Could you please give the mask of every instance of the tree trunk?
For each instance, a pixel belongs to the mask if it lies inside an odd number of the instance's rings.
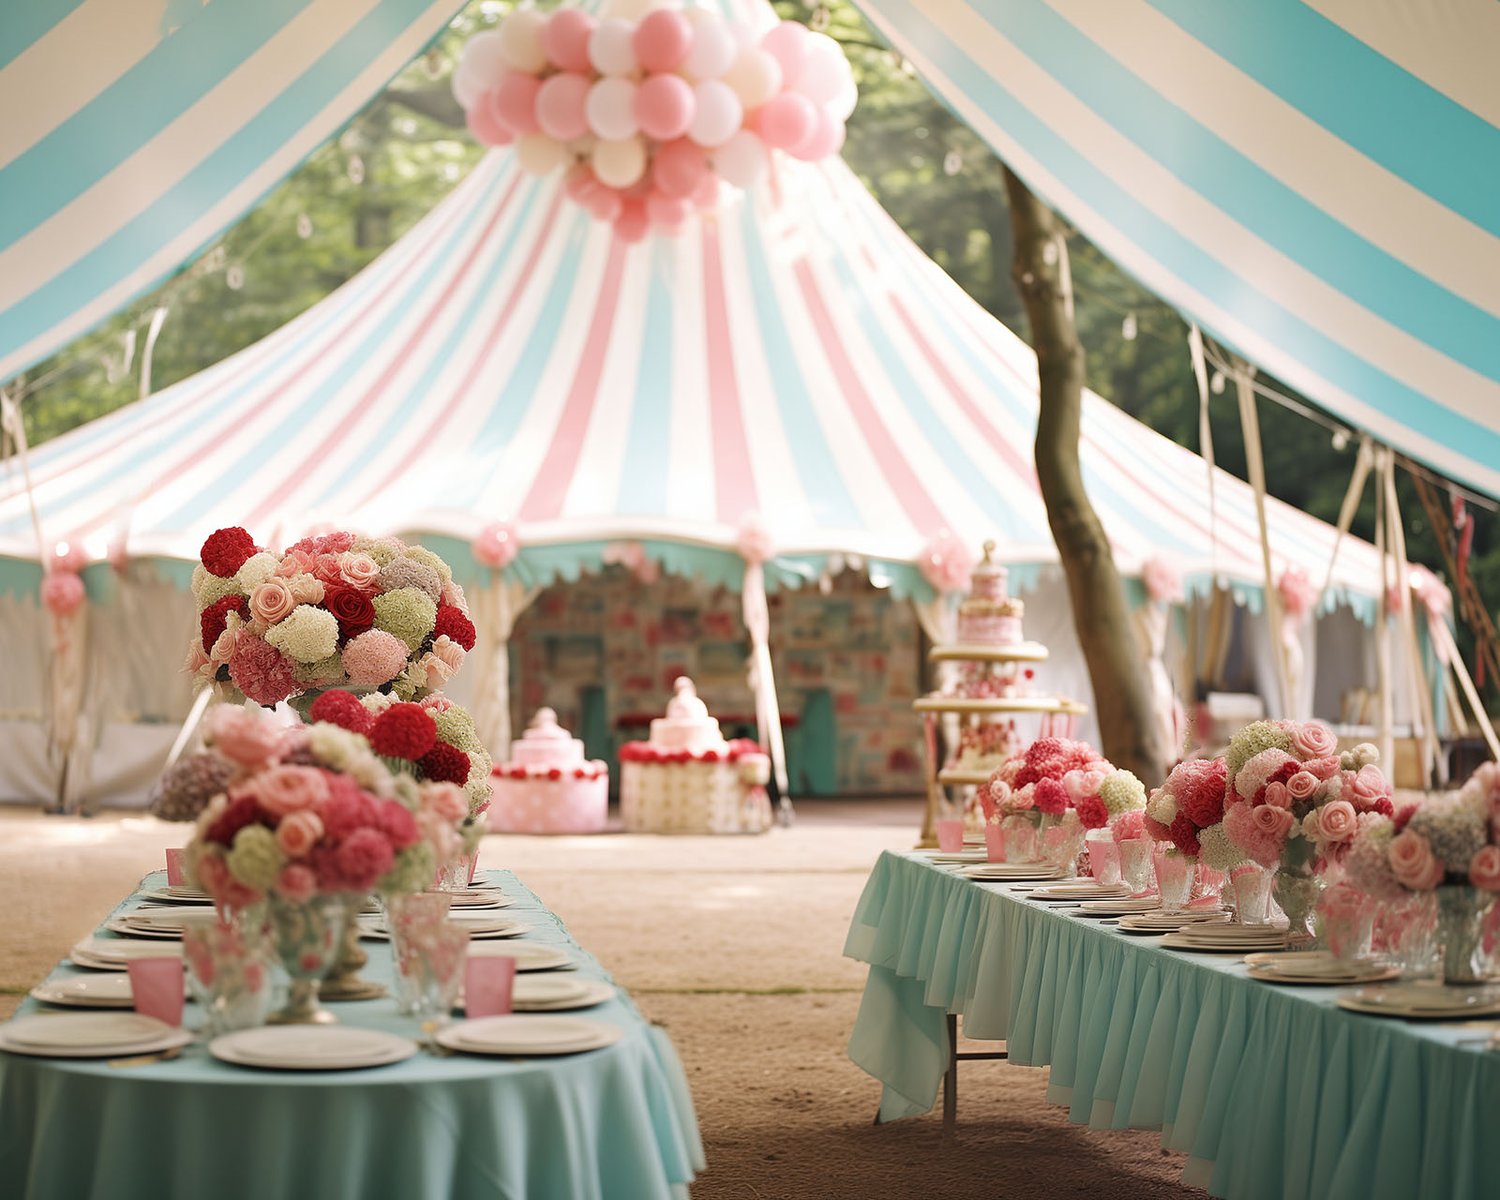
[[[1035,442],[1035,470],[1068,586],[1075,626],[1090,674],[1105,756],[1116,766],[1133,771],[1149,788],[1163,780],[1171,748],[1160,745],[1148,677],[1106,533],[1085,491],[1078,457],[1085,363],[1074,320],[1066,243],[1055,215],[1007,167],[1005,174],[1015,250],[1013,275],[1027,313],[1039,371],[1039,416]]]

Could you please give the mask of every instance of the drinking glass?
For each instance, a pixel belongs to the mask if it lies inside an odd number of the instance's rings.
[[[1157,844],[1153,850],[1153,862],[1162,910],[1170,914],[1181,912],[1186,906],[1193,888],[1195,863],[1174,847],[1164,844]]]
[[[1095,830],[1086,835],[1086,843],[1092,877],[1103,887],[1117,887],[1122,882],[1120,850],[1108,830]]]
[[[1248,863],[1234,867],[1229,873],[1229,887],[1234,899],[1235,919],[1237,923],[1247,925],[1263,925],[1269,923],[1272,880],[1272,873],[1258,864]]]
[[[207,1038],[264,1024],[270,1010],[272,989],[269,968],[269,937],[263,914],[255,909],[226,922],[212,912],[183,921],[183,956],[186,961],[188,989],[203,1014],[202,1034]]]
[[[1149,839],[1143,837],[1124,839],[1118,842],[1122,877],[1133,897],[1144,897],[1152,894],[1154,887],[1152,853],[1153,844]]]
[[[397,1012],[430,1021],[444,1019],[453,1006],[462,978],[462,969],[470,931],[447,919],[453,896],[449,893],[428,892],[390,897],[385,904],[396,970],[395,992]]]

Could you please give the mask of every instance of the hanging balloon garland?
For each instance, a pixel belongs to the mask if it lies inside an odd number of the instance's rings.
[[[548,14],[528,9],[514,11],[497,26],[468,40],[451,82],[475,139],[489,146],[513,145],[521,168],[539,176],[564,171],[566,194],[628,242],[638,242],[651,233],[680,234],[692,213],[716,207],[721,184],[749,189],[765,174],[776,151],[810,162],[838,152],[857,96],[850,65],[835,40],[785,20],[758,37],[745,25],[704,9],[657,6],[635,21],[616,14],[597,18],[574,7]]]

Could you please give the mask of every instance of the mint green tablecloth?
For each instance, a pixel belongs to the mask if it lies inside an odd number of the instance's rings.
[[[704,1160],[686,1080],[669,1038],[646,1022],[623,993],[616,1000],[578,1014],[621,1026],[626,1036],[610,1048],[574,1056],[517,1060],[422,1054],[399,1065],[363,1071],[298,1074],[242,1069],[218,1063],[196,1044],[178,1060],[123,1069],[96,1062],[39,1059],[0,1053],[0,1196],[8,1200],[109,1200],[141,1197],[266,1200],[297,1197],[411,1200],[572,1200],[682,1196]],[[508,872],[491,872],[490,879],[518,901],[505,912],[530,926],[526,939],[568,946],[584,976],[608,978],[597,962],[579,949],[560,921]],[[342,1021],[413,1035],[416,1027],[387,1000],[330,1006]],[[388,944],[370,941],[369,977],[389,981],[392,969]],[[196,1009],[189,1004],[185,1024],[196,1025]]]
[[[1051,1066],[1049,1100],[1068,1106],[1072,1120],[1098,1127],[1161,1130],[1164,1145],[1191,1155],[1185,1179],[1231,1200],[1397,1200],[1500,1197],[1500,1055],[1483,1050],[1487,1030],[1359,1016],[1334,1007],[1336,989],[1271,986],[1249,979],[1237,958],[1179,953],[1011,894],[1006,885],[976,884],[918,855],[883,854],[857,906],[844,953],[871,966],[849,1050],[852,1060],[883,1083],[882,1120],[923,1113],[933,1106],[948,1058],[944,1013],[959,1013],[971,1038],[1006,1040],[1011,1062]]]

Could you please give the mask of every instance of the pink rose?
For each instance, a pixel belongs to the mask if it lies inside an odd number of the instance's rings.
[[[1010,798],[1010,808],[1015,813],[1022,813],[1032,810],[1035,804],[1034,785],[1029,784],[1017,789],[1013,789]]]
[[[1339,799],[1331,802],[1319,810],[1321,840],[1333,842],[1345,842],[1351,840],[1358,828],[1358,815],[1353,805],[1347,800]]]
[[[1305,761],[1337,754],[1337,737],[1331,728],[1321,722],[1309,721],[1292,725],[1289,731],[1294,751]]]
[[[436,638],[433,644],[432,653],[442,661],[449,669],[450,673],[456,673],[462,665],[465,659],[466,653],[463,647],[445,634]]]
[[[1302,764],[1302,769],[1320,780],[1328,780],[1339,774],[1341,767],[1340,761],[1337,754],[1325,757],[1311,759]]]
[[[325,596],[325,584],[312,574],[299,574],[288,582],[297,604],[306,604],[315,605],[321,603]]]
[[[425,688],[436,690],[441,688],[449,681],[453,672],[436,654],[429,652],[423,654],[414,665]]]
[[[353,587],[365,590],[371,590],[375,588],[380,569],[372,557],[362,552],[349,551],[340,555],[338,559],[339,574],[343,581]]]
[[[315,843],[323,836],[324,830],[323,822],[315,812],[307,807],[288,813],[282,820],[276,830],[277,845],[289,858],[304,858]]]
[[[420,790],[420,801],[423,811],[431,812],[442,820],[455,824],[465,819],[469,812],[468,797],[462,788],[452,783],[440,782],[438,783],[424,783]]]
[[[1293,775],[1284,785],[1292,802],[1296,802],[1309,799],[1317,789],[1320,782],[1319,778],[1311,772],[1304,769]]]
[[[247,770],[257,770],[276,757],[281,742],[282,728],[273,721],[243,708],[227,704],[211,707],[205,719],[205,733],[217,752]]]
[[[1469,880],[1474,886],[1493,892],[1500,892],[1500,846],[1486,844],[1471,859],[1468,869]]]
[[[1392,872],[1400,883],[1411,890],[1429,890],[1437,886],[1443,879],[1444,869],[1433,853],[1426,838],[1411,829],[1405,829],[1393,838],[1389,850],[1389,856]]]
[[[304,903],[317,892],[317,880],[313,871],[308,867],[294,862],[283,868],[279,874],[276,885],[276,891],[285,898],[294,903]]]
[[[302,574],[308,573],[312,569],[313,557],[298,550],[290,550],[281,560],[273,572],[275,576],[285,579],[290,579]]]
[[[1277,808],[1290,809],[1293,797],[1288,785],[1275,780],[1265,787],[1263,799],[1264,804]]]
[[[322,772],[317,768],[298,765],[282,765],[262,773],[250,783],[262,809],[274,816],[283,817],[302,809],[316,808],[327,800],[329,795],[328,786]]]
[[[1285,838],[1296,820],[1288,809],[1266,804],[1261,804],[1254,807],[1251,814],[1254,827],[1259,834],[1274,838]]]
[[[1388,799],[1391,794],[1390,784],[1380,769],[1373,765],[1367,765],[1360,768],[1353,778],[1351,786],[1346,788],[1343,793],[1362,809],[1371,809],[1380,799]]]
[[[249,603],[252,617],[269,625],[277,623],[289,615],[298,604],[290,584],[285,580],[274,576],[255,587],[251,593]]]

